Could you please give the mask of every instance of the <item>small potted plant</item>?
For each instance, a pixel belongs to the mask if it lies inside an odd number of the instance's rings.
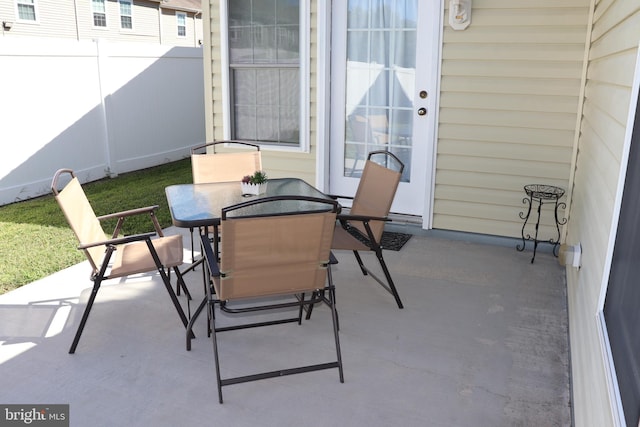
[[[242,192],[243,195],[257,195],[262,194],[266,192],[267,184],[267,174],[263,171],[255,171],[253,175],[247,175],[243,177],[241,182]]]

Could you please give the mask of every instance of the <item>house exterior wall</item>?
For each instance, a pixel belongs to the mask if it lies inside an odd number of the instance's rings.
[[[317,0],[310,0],[310,34],[308,47],[310,51],[310,77],[309,103],[310,119],[308,136],[310,143],[308,152],[277,151],[266,148],[262,149],[262,162],[265,169],[269,171],[269,176],[274,178],[283,177],[296,177],[304,180],[313,185],[316,181],[316,136],[317,122],[316,118],[317,66],[317,12],[318,4]],[[204,3],[206,14],[202,17],[205,21],[204,27],[206,36],[204,44],[205,54],[205,97],[206,135],[208,141],[224,139],[223,95],[220,29],[220,0],[210,0],[208,9]]]
[[[93,14],[91,6],[91,2],[79,2],[77,6],[79,34],[79,39],[94,39],[98,38],[113,41],[137,41],[149,43],[158,42],[160,37],[159,18],[158,4],[154,2],[138,1],[134,2],[132,10],[132,29],[120,29],[120,22],[119,3],[116,1],[106,1],[106,13],[107,27],[94,27],[93,22]]]
[[[433,228],[515,237],[521,236],[522,223],[519,214],[528,208],[523,202],[525,184],[536,183],[557,185],[566,189],[569,183],[585,47],[589,0],[509,1],[506,9],[504,0],[480,0],[473,3],[472,25],[464,31],[453,31],[445,20],[437,152]],[[265,167],[273,171],[274,176],[295,175],[313,183],[316,179],[315,140],[317,126],[315,104],[317,68],[317,1],[311,1],[311,62],[310,133],[311,148],[309,153],[288,153],[264,150]],[[209,80],[205,86],[207,101],[207,140],[223,139],[222,92],[219,14],[220,0],[210,0],[208,4],[205,31],[207,38],[205,45]],[[553,214],[542,215],[541,235],[554,237]]]
[[[178,46],[200,46],[203,40],[202,17],[200,13],[196,13],[184,11],[167,9],[163,9],[161,15],[162,43]],[[176,13],[184,13],[187,15],[186,20],[186,36],[178,36]]]
[[[118,1],[110,0],[106,2],[107,27],[94,27],[91,1],[55,0],[36,0],[36,14],[37,22],[32,23],[17,20],[16,0],[0,0],[0,21],[14,22],[11,29],[1,29],[0,36],[5,37],[24,36],[58,38],[72,38],[78,40],[104,39],[110,41],[156,43],[178,46],[198,47],[202,36],[202,23],[200,11],[184,10],[187,15],[187,33],[185,37],[177,37],[175,16],[176,10],[154,0],[134,0],[132,8],[132,29],[120,29],[120,11]]]
[[[16,35],[37,37],[40,36],[50,36],[50,34],[58,34],[57,37],[66,38],[76,38],[77,34],[75,20],[74,4],[72,0],[49,1],[43,0],[36,3],[36,22],[31,22],[19,21],[15,0],[0,0],[0,21],[8,21],[13,23],[13,27],[10,30],[0,29],[2,36]]]
[[[607,253],[612,233],[613,217],[624,143],[633,77],[640,34],[640,4],[634,0],[600,0],[595,2],[582,121],[569,223],[567,229],[567,242],[571,244],[581,243],[583,248],[582,266],[580,270],[569,268],[567,272],[575,422],[577,426],[610,426],[613,422],[605,372],[607,368],[598,333],[598,313],[601,290],[608,274],[606,267]]]
[[[433,217],[433,228],[514,237],[521,236],[522,221],[519,215],[529,206],[522,203],[525,184],[551,184],[567,189],[569,182],[586,37],[589,0],[560,0],[532,1],[475,0],[473,4],[471,24],[465,31],[455,31],[448,25],[448,1],[445,13],[442,52],[442,68]],[[556,237],[552,211],[541,218],[541,236]]]

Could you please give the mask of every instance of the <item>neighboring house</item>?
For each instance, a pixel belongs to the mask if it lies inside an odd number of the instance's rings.
[[[13,101],[0,104],[4,140],[13,141],[16,148],[0,159],[0,205],[48,194],[50,178],[58,167],[72,167],[84,182],[181,159],[188,155],[189,147],[204,142],[202,39],[202,18],[199,0],[0,0],[0,63],[4,77],[0,80],[0,92]]]
[[[202,42],[202,25],[200,0],[52,0],[0,0],[0,18],[3,37],[23,36],[61,38],[71,38],[79,40],[105,39],[110,41],[158,43],[166,45],[198,47]]]
[[[525,183],[553,184],[566,189],[562,240],[569,244],[582,246],[582,268],[567,268],[572,378],[572,403],[576,426],[604,426],[638,424],[640,380],[620,357],[611,355],[610,339],[617,337],[632,350],[639,346],[633,307],[640,307],[640,297],[627,298],[627,306],[610,308],[619,315],[606,331],[608,295],[639,277],[615,273],[638,261],[615,262],[616,236],[635,233],[635,226],[617,233],[618,219],[628,210],[621,206],[627,160],[637,169],[630,145],[634,116],[637,120],[636,145],[640,144],[640,119],[635,113],[634,73],[640,38],[640,3],[636,0],[473,0],[472,10],[460,10],[450,18],[449,1],[343,1],[301,0],[250,2],[211,0],[203,2],[205,81],[206,140],[229,138],[258,139],[263,145],[263,163],[271,176],[298,176],[333,194],[354,192],[364,153],[372,148],[389,147],[410,166],[392,209],[424,227],[489,236],[520,237]],[[543,212],[542,233],[553,232],[552,212]],[[636,200],[640,184],[628,181],[627,200]],[[640,245],[631,240],[622,249],[640,252]],[[629,377],[630,385],[616,382]]]

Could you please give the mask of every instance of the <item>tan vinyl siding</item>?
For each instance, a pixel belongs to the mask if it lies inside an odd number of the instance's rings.
[[[120,16],[118,3],[114,2],[115,9],[113,13],[114,26],[114,30],[117,30],[119,40],[124,40],[119,37],[126,37],[126,41],[158,42],[159,32],[158,9],[158,5],[152,2],[144,2],[140,1],[133,4],[132,23],[133,28],[130,30],[120,28]]]
[[[19,21],[18,18],[15,0],[5,0],[0,7],[0,21],[13,21],[13,26],[10,30],[1,32],[5,36],[19,36],[42,37],[48,36],[53,33],[59,38],[77,38],[75,22],[74,2],[70,0],[52,1],[36,1],[36,22]]]
[[[262,150],[263,165],[270,177],[295,177],[303,179],[313,185],[316,180],[316,155],[315,138],[317,126],[316,118],[317,66],[317,0],[310,0],[310,38],[309,42],[310,66],[309,71],[310,85],[308,98],[310,115],[309,132],[310,149],[308,153],[274,151],[265,146]],[[220,50],[219,0],[210,0],[208,6],[210,34],[205,37],[210,37],[205,44],[205,70],[210,67],[209,73],[206,77],[205,90],[212,92],[205,95],[206,107],[206,136],[209,141],[224,139],[224,122],[222,104],[222,90]]]
[[[168,44],[178,46],[199,46],[199,43],[202,39],[202,21],[200,13],[197,15],[192,12],[163,9],[162,12],[162,21],[161,25],[162,31],[162,44]],[[177,19],[176,14],[181,13],[186,14],[186,36],[182,37],[178,37]]]
[[[516,237],[521,235],[522,221],[519,214],[528,208],[523,202],[525,184],[536,183],[557,185],[566,189],[569,181],[583,63],[589,0],[529,1],[486,0],[473,2],[471,25],[465,31],[453,31],[448,24],[448,9],[445,13],[442,55],[442,68],[433,224],[434,228]],[[547,238],[554,237],[553,212],[544,210],[541,221],[541,233]]]
[[[205,119],[206,129],[205,129],[207,141],[221,140],[224,136],[224,129],[222,97],[222,69],[221,52],[222,48],[220,44],[220,7],[218,1],[209,1],[206,12],[208,14],[202,17],[205,21],[204,26],[205,37],[204,44],[204,56],[203,54],[205,73]]]
[[[31,34],[29,35],[45,36],[50,32],[57,34],[63,38],[74,38],[77,36],[75,23],[73,2],[38,2],[39,25],[44,31],[43,33]],[[26,34],[28,26],[24,28]]]
[[[6,20],[14,22],[17,19],[14,1],[0,1],[0,17],[2,20]]]
[[[582,267],[579,271],[567,269],[575,424],[582,426],[604,426],[613,424],[605,374],[605,367],[598,333],[596,316],[603,278],[618,182],[637,48],[640,37],[640,4],[635,0],[603,0],[596,2],[585,93],[585,98],[571,209],[571,220],[568,226],[567,242],[574,244],[580,242],[583,247]]]

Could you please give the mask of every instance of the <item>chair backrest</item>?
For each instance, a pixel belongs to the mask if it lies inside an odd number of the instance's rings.
[[[193,146],[191,157],[193,183],[200,183],[241,181],[244,176],[248,175],[252,175],[255,171],[262,170],[261,154],[259,146],[241,141],[218,141],[194,147]],[[241,152],[220,152],[216,153],[215,150],[217,145],[232,145],[245,146],[250,148]],[[197,153],[203,149],[207,150],[210,152]]]
[[[389,214],[394,197],[404,169],[404,164],[394,155],[387,151],[373,151],[369,153],[349,214],[381,217],[385,217]],[[371,221],[370,225],[374,236],[379,244],[384,228],[384,221]],[[351,225],[357,228],[367,237],[367,232],[361,223],[354,221]]]
[[[221,253],[220,268],[221,276],[216,291],[220,300],[300,293],[322,289],[325,285],[327,271],[338,206],[337,202],[330,200],[299,197],[295,200],[313,200],[317,207],[312,211],[267,216],[230,218],[225,215],[236,207],[225,208],[221,222]],[[237,205],[243,207],[259,203],[279,203],[282,199],[292,199],[285,196],[257,200]]]
[[[77,238],[80,244],[83,245],[108,239],[87,198],[86,195],[73,171],[69,169],[60,169],[55,174],[53,178],[51,187],[54,195],[70,226]],[[98,246],[83,250],[95,273],[104,256],[105,250],[104,246]],[[60,177],[65,174],[69,174],[71,178],[70,182],[60,191],[57,190]]]

